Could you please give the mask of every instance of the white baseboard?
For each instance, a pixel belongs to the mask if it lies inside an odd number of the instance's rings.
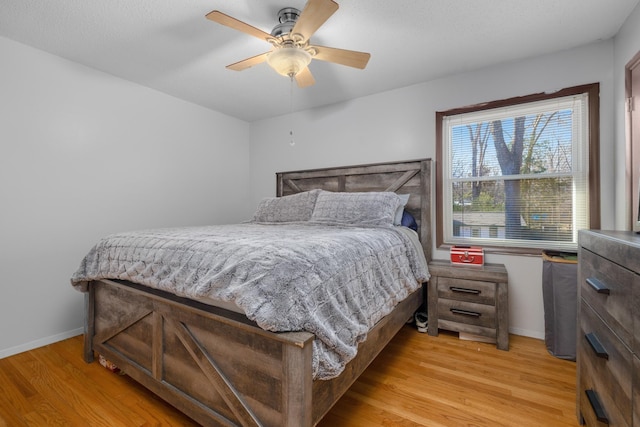
[[[541,332],[518,328],[509,328],[509,333],[512,334],[517,335],[534,338],[543,340],[545,339],[545,335]]]
[[[33,341],[17,346],[0,350],[0,359],[1,359],[50,344],[85,333],[82,327],[74,330],[68,331],[58,334]]]

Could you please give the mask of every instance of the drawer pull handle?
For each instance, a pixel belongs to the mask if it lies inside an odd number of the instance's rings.
[[[478,295],[482,292],[480,290],[472,289],[457,287],[450,287],[449,289],[453,292],[471,294]]]
[[[604,283],[599,280],[595,278],[587,278],[586,280],[587,284],[591,286],[596,292],[601,294],[610,295],[610,290]]]
[[[455,314],[457,314],[474,317],[480,317],[481,315],[481,313],[465,310],[453,308],[451,308],[450,311]]]
[[[608,361],[608,354],[606,350],[602,345],[596,335],[592,332],[584,335],[590,345],[595,354],[600,358],[607,359]]]
[[[593,409],[596,416],[597,420],[608,425],[609,425],[609,420],[597,394],[594,390],[585,390],[588,399],[590,404]]]

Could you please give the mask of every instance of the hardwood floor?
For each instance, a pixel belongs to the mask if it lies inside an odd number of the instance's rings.
[[[519,426],[578,426],[575,414],[575,363],[558,359],[548,354],[542,341],[518,336],[510,336],[510,351],[500,351],[490,344],[459,340],[457,334],[441,333],[438,338],[418,333],[412,326],[406,326],[320,423],[321,427],[438,426]],[[97,363],[87,364],[82,360],[82,336],[70,339],[0,360],[0,427],[57,425],[62,426],[196,426],[194,422],[153,395],[128,377],[112,373]]]

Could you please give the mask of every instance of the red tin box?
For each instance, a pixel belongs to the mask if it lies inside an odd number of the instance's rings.
[[[484,263],[484,251],[482,247],[476,246],[452,246],[450,249],[450,255],[452,264],[458,264],[473,265],[482,266]]]

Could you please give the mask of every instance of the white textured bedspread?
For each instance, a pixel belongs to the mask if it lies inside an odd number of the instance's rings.
[[[234,303],[262,328],[272,331],[307,331],[315,334],[314,349],[314,379],[328,379],[339,375],[346,363],[355,356],[358,343],[364,340],[370,328],[429,278],[424,256],[401,227],[367,228],[302,224],[274,225],[248,223],[231,225],[150,230],[120,233],[106,237],[90,250],[71,279],[73,286],[85,292],[88,281],[102,279],[120,279],[160,289],[189,298],[211,298]]]

